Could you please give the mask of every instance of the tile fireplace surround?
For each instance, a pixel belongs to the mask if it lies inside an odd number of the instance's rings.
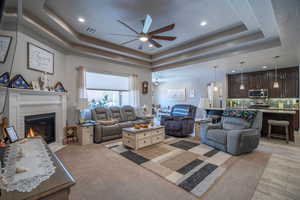
[[[56,149],[62,146],[62,142],[64,134],[64,128],[66,125],[67,106],[66,103],[66,94],[59,92],[36,91],[24,89],[9,89],[8,102],[8,106],[5,111],[5,115],[9,117],[9,125],[14,126],[18,134],[21,138],[25,137],[25,116],[45,114],[48,113],[55,113],[55,134],[56,141],[48,146],[52,149]],[[3,94],[4,92],[4,88],[0,88],[0,93]],[[4,101],[2,94],[2,98],[0,101]]]

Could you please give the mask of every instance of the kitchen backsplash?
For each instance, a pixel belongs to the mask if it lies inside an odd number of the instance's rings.
[[[247,108],[252,106],[253,105],[263,105],[271,107],[269,108],[282,109],[299,109],[299,99],[297,98],[270,98],[268,99],[227,99],[226,104],[227,107],[236,108]]]

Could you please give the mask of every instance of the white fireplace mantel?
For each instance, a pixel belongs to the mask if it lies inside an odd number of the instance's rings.
[[[62,145],[62,141],[64,136],[64,128],[66,125],[67,110],[66,97],[66,93],[58,92],[37,91],[25,89],[16,89],[10,88],[8,94],[8,108],[6,111],[9,121],[9,126],[14,126],[18,134],[21,138],[25,137],[25,116],[34,115],[44,114],[49,113],[55,113],[55,134],[56,141],[54,142],[58,145]],[[4,90],[2,87],[2,92]]]

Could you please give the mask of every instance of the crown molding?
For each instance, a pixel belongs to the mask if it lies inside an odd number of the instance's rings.
[[[253,44],[248,44],[238,47],[239,48],[234,47],[217,52],[199,56],[186,60],[176,62],[171,64],[167,64],[159,67],[152,68],[152,72],[156,72],[175,68],[182,67],[194,64],[206,62],[213,60],[219,59],[231,56],[235,56],[237,55],[261,50],[281,46],[281,42],[279,38],[275,38],[267,40],[259,41]]]
[[[212,45],[210,45],[191,50],[183,53],[168,57],[152,62],[152,66],[155,67],[169,63],[175,62],[180,58],[186,59],[197,56],[207,53],[224,49],[229,47],[236,46],[240,45],[247,42],[253,41],[264,38],[264,34],[260,31],[254,33],[252,33],[232,39],[225,41],[218,42]]]

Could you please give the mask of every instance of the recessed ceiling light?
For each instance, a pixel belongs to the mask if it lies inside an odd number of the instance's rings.
[[[154,46],[151,44],[149,44],[149,47],[152,48]]]
[[[78,20],[79,22],[84,23],[85,21],[85,19],[81,17],[79,17]]]
[[[147,42],[148,41],[148,37],[144,36],[142,36],[138,39],[143,42]]]
[[[203,21],[199,24],[202,26],[203,26],[207,25],[207,22],[205,21]]]
[[[262,66],[263,69],[266,69],[268,67],[266,66]]]
[[[237,71],[233,70],[232,69],[232,73],[235,73]]]

